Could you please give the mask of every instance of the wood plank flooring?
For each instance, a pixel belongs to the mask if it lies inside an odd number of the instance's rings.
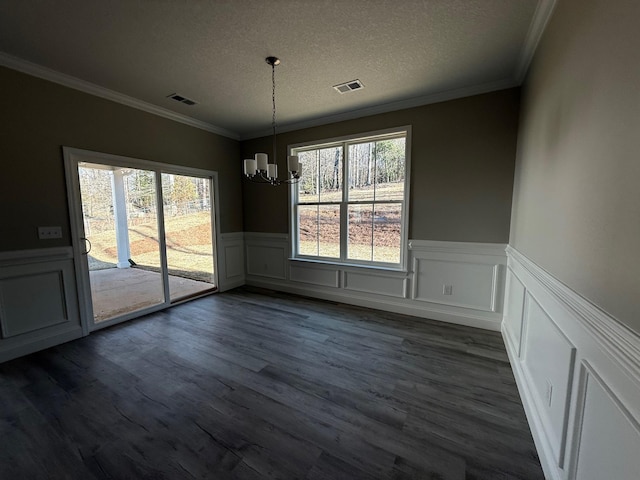
[[[480,330],[261,290],[243,288],[197,300],[93,334],[89,337],[0,365],[0,478],[5,479],[351,479],[406,479],[459,480],[544,479],[499,333]]]

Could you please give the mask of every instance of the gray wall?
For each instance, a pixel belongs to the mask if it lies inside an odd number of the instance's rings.
[[[639,36],[640,2],[633,0],[560,0],[538,48],[523,91],[510,243],[561,281],[636,331],[640,332],[640,138],[640,49]]]
[[[407,125],[412,125],[412,163],[409,236],[414,239],[471,242],[489,242],[504,243],[508,241],[518,117],[519,89],[511,89],[491,93],[280,134],[278,138],[279,171],[285,172],[286,145],[301,143]],[[243,186],[245,231],[277,233],[288,232],[287,203],[287,189],[253,184],[245,180]],[[272,154],[271,137],[245,141],[240,145],[244,158],[251,158],[257,151]]]
[[[239,142],[128,107],[5,68],[0,67],[0,90],[2,94],[0,114],[0,232],[0,251],[71,245],[62,146],[67,146],[155,161],[219,171],[221,232],[242,231],[242,201],[239,159]],[[63,240],[38,241],[36,227],[40,226],[61,225],[63,229]]]

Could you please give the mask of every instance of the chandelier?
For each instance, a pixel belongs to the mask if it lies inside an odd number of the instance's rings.
[[[269,159],[267,153],[256,153],[254,158],[244,159],[244,173],[249,180],[256,183],[263,183],[275,186],[281,185],[287,183],[296,183],[300,180],[301,172],[301,167],[298,156],[288,156],[287,161],[287,166],[290,178],[282,180],[278,179],[276,156],[276,106],[275,93],[276,89],[275,80],[275,67],[280,64],[280,60],[276,57],[271,56],[266,58],[266,63],[270,65],[272,69],[272,121],[273,143],[273,163],[269,163]]]

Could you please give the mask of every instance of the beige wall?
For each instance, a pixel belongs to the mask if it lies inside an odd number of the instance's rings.
[[[537,51],[523,91],[511,234],[511,244],[561,281],[633,329],[640,333],[640,116],[640,44],[638,38],[640,2],[633,0],[560,0]]]
[[[508,241],[518,117],[519,89],[510,89],[497,92],[300,130],[279,134],[279,171],[284,172],[287,145],[408,125],[412,126],[412,163],[409,237],[414,239],[472,242],[489,242],[504,243]],[[254,184],[244,181],[243,186],[245,231],[284,233],[288,232],[287,203],[287,189]],[[261,151],[271,153],[271,137],[241,142],[243,157],[248,158]]]
[[[162,162],[219,171],[221,232],[242,231],[242,201],[239,159],[239,142],[172,121],[8,69],[0,67],[0,91],[2,95],[0,114],[0,251],[71,245],[62,150],[62,145],[66,146]],[[59,225],[63,227],[63,240],[39,241],[36,228],[40,226]]]

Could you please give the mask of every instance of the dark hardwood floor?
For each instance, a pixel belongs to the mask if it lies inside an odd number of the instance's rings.
[[[542,479],[543,476],[499,333],[259,290],[240,289],[211,296],[95,333],[86,338],[0,365],[0,479],[273,479]]]

